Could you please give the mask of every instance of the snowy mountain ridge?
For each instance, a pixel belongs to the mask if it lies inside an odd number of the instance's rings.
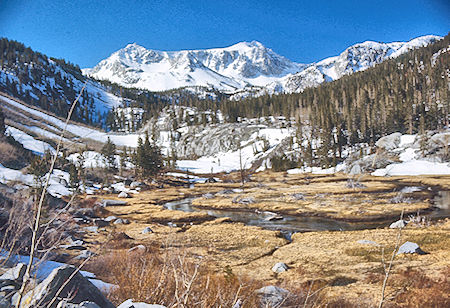
[[[339,55],[309,64],[302,64],[291,61],[256,41],[248,42],[241,42],[228,47],[199,50],[161,51],[147,49],[135,43],[127,45],[99,63],[93,69],[84,69],[83,73],[96,79],[107,80],[129,87],[143,88],[153,91],[161,91],[183,87],[200,86],[212,87],[225,92],[234,93],[253,87],[260,87],[262,92],[275,93],[285,92],[289,93],[299,92],[308,87],[314,87],[323,82],[335,80],[347,74],[364,70],[390,58],[394,58],[412,49],[424,46],[442,38],[434,35],[427,35],[405,42],[380,43],[371,41],[356,44],[348,48]]]

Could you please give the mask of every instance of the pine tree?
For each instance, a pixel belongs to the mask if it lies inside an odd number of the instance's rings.
[[[105,164],[108,171],[113,171],[113,172],[117,170],[116,161],[115,154],[116,156],[116,147],[109,137],[108,137],[107,141],[101,150],[101,154],[103,155]]]
[[[134,160],[138,175],[145,178],[157,175],[163,166],[163,160],[158,146],[150,143],[148,133],[146,133],[144,142],[139,136],[138,140],[138,144]]]

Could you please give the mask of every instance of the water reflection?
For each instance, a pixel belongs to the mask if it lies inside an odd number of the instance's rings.
[[[224,217],[229,217],[232,221],[241,222],[248,225],[257,226],[267,229],[280,231],[289,239],[292,234],[296,232],[321,231],[355,230],[370,229],[388,226],[393,220],[381,222],[345,222],[323,217],[307,217],[284,215],[278,219],[270,220],[274,217],[275,213],[257,211],[244,209],[240,210],[206,210],[192,206],[192,201],[195,198],[187,198],[181,200],[167,203],[163,205],[166,209],[179,210],[187,212],[202,211],[211,216],[219,218]],[[440,191],[433,201],[434,205],[437,209],[426,215],[431,219],[450,217],[450,191]]]

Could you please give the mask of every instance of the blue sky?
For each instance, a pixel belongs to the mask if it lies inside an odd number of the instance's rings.
[[[52,1],[40,0],[0,0],[0,36],[19,41],[50,56],[66,59],[83,67],[90,67],[113,52],[134,41],[147,48],[163,50],[197,49],[229,46],[240,41],[259,41],[276,52],[294,61],[308,63],[338,54],[350,45],[367,40],[373,40],[385,42],[410,40],[415,37],[428,34],[446,35],[450,29],[450,5],[445,1],[394,0],[350,1],[289,1],[279,0],[237,1],[233,0],[225,1],[216,0],[154,1],[114,0],[104,1],[92,0]]]

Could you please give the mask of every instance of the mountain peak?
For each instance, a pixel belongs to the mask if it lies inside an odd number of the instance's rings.
[[[325,81],[335,80],[345,75],[358,71],[364,70],[390,58],[394,58],[412,49],[425,46],[441,38],[437,36],[428,35],[416,38],[408,42],[398,42],[384,43],[369,41],[358,43],[347,48],[339,55],[306,65],[293,62],[266,47],[260,41],[239,42],[229,47],[197,50],[163,51],[147,49],[136,43],[129,44],[98,64],[95,68],[83,72],[98,79],[106,79],[120,84],[124,86],[144,88],[149,90],[158,91],[191,86],[201,86],[214,87],[219,90],[234,92],[247,86],[268,87],[272,84],[278,89],[289,92],[300,91],[306,87],[315,86]]]

